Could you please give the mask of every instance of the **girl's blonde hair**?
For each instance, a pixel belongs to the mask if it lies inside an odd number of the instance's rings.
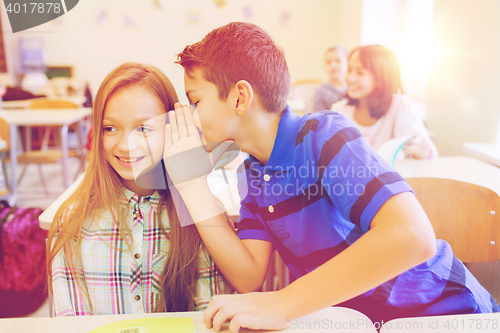
[[[84,287],[80,249],[84,235],[82,231],[84,223],[97,224],[100,209],[105,209],[110,212],[122,238],[126,241],[130,250],[131,233],[127,225],[120,221],[126,221],[126,210],[120,204],[120,197],[124,196],[119,176],[109,164],[104,156],[103,139],[104,132],[102,123],[107,101],[114,93],[120,89],[137,85],[145,89],[164,106],[166,112],[174,109],[174,104],[179,100],[169,79],[157,67],[133,63],[125,63],[112,71],[103,81],[96,95],[93,112],[92,146],[89,152],[89,162],[87,171],[80,186],[61,206],[56,213],[48,235],[47,246],[47,267],[49,292],[52,287],[52,264],[57,253],[62,250],[71,273],[89,299],[88,291]],[[155,216],[164,234],[170,241],[167,260],[161,279],[161,294],[155,308],[157,312],[192,311],[195,307],[195,292],[197,276],[198,254],[202,242],[194,225],[181,227],[174,205],[171,193],[168,188],[158,191],[161,196]],[[161,221],[163,208],[167,210],[169,221]],[[167,233],[165,226],[169,224],[170,228]]]

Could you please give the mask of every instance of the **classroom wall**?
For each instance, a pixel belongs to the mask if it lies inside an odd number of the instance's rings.
[[[88,79],[94,94],[105,75],[113,68],[125,61],[136,61],[154,64],[166,72],[172,81],[180,97],[184,99],[183,70],[173,63],[176,55],[186,45],[196,42],[212,29],[232,21],[247,21],[255,23],[266,29],[277,43],[284,48],[293,81],[309,78],[326,79],[323,69],[323,53],[326,48],[341,41],[353,48],[359,41],[359,20],[362,0],[317,0],[299,1],[277,0],[242,0],[220,1],[211,0],[185,1],[164,0],[162,8],[157,7],[154,0],[83,0],[72,10],[60,18],[29,30],[14,34],[6,32],[5,36],[12,68],[16,67],[18,38],[25,36],[42,37],[46,43],[48,63],[52,65],[74,65],[74,75]],[[2,4],[4,32],[10,29],[6,22],[5,8]],[[216,4],[222,2],[226,3],[221,8]]]
[[[427,124],[431,132],[435,134],[435,143],[441,155],[464,155],[461,145],[465,142],[495,142],[499,130],[500,98],[500,33],[500,0],[435,0],[433,27],[434,42],[436,49],[431,68],[427,92]]]
[[[434,0],[364,0],[362,8],[360,45],[381,44],[394,51],[400,65],[403,90],[411,98],[420,102],[425,102],[429,69],[429,63],[431,55]]]

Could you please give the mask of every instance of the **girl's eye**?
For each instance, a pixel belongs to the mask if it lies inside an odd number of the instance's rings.
[[[136,128],[138,129],[136,129],[138,132],[147,133],[151,132],[153,130],[150,128],[142,125]]]
[[[104,129],[105,132],[113,132],[118,130],[114,127],[112,126],[105,126]]]

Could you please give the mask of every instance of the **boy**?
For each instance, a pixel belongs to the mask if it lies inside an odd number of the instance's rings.
[[[396,317],[496,311],[498,306],[461,263],[454,257],[448,244],[436,239],[430,222],[405,181],[380,158],[345,117],[333,112],[314,113],[301,118],[294,115],[286,105],[290,82],[288,70],[283,53],[262,29],[252,24],[235,22],[214,30],[201,41],[185,48],[178,56],[178,62],[185,70],[185,88],[189,101],[197,106],[193,115],[186,106],[176,105],[176,112],[170,112],[166,132],[164,158],[167,170],[185,202],[208,250],[219,268],[240,295],[214,296],[204,315],[205,324],[218,332],[225,320],[230,320],[230,330],[236,333],[241,326],[253,329],[282,329],[288,326],[290,320],[332,305],[342,305],[362,311],[375,321],[388,320]],[[203,176],[198,171],[194,180],[185,181],[189,164],[180,166],[169,162],[172,156],[200,147],[202,143],[194,125],[201,126],[207,142],[233,142],[250,155],[241,170],[247,177],[238,184],[247,187],[249,193],[242,199],[237,237],[223,218]],[[289,269],[298,279],[278,292],[256,293],[264,281],[273,247],[277,249]]]

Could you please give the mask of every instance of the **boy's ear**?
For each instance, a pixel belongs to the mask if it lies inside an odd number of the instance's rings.
[[[250,107],[254,97],[253,92],[252,86],[246,80],[241,80],[236,83],[235,88],[236,101],[235,102],[235,110],[238,115],[244,115]]]

